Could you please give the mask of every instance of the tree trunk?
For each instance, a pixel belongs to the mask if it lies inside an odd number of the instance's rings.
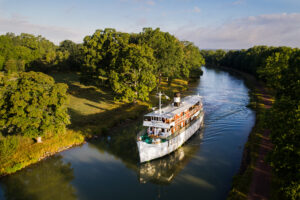
[[[36,138],[36,142],[38,143],[42,143],[42,137],[40,136]]]

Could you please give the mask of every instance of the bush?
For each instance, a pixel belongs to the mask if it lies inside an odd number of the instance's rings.
[[[5,135],[21,134],[30,137],[36,137],[45,135],[47,133],[56,133],[65,131],[65,126],[70,123],[65,104],[67,100],[67,85],[63,84],[56,84],[53,78],[42,73],[32,72],[22,72],[22,73],[0,77],[0,131]]]
[[[2,161],[9,157],[9,156],[14,154],[19,144],[19,137],[13,136],[8,136],[6,137],[1,137],[0,140],[0,160]]]

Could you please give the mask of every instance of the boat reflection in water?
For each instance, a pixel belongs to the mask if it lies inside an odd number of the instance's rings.
[[[196,153],[200,147],[201,140],[203,137],[203,128],[196,133],[194,135],[186,144],[172,153],[159,159],[153,160],[149,162],[143,163],[139,165],[139,169],[138,176],[140,183],[146,183],[150,182],[156,184],[162,185],[166,185],[170,184],[176,176],[187,164],[191,158],[193,158]]]

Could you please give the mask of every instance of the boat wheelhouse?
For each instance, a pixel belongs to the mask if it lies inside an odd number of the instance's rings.
[[[203,119],[204,117],[202,101],[200,96],[196,95],[187,96],[181,100],[180,97],[180,93],[175,93],[174,102],[166,107],[162,108],[160,106],[159,110],[154,111],[145,115],[144,118],[143,124],[146,128],[146,131],[143,131],[138,134],[137,143],[140,157],[140,161],[143,162],[158,158],[168,154],[175,150],[179,147],[187,140],[200,128],[203,123]]]

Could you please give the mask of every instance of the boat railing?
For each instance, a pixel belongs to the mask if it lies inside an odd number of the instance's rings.
[[[195,123],[200,117],[204,115],[203,111],[193,119],[190,123],[186,125],[178,131],[177,131],[173,134],[163,139],[168,140],[169,140],[179,135],[180,134]],[[137,137],[137,141],[140,141],[143,135],[144,137],[146,130],[147,129],[142,129],[142,130],[138,132]],[[157,135],[152,138],[160,138],[158,133],[158,135]],[[150,137],[151,139],[151,136],[147,136]]]
[[[173,134],[170,136],[165,139],[168,140],[169,140],[179,135],[180,134],[195,123],[197,120],[198,119],[205,114],[202,112],[200,112],[200,114],[192,120],[193,121],[182,128],[178,131],[177,131]]]

